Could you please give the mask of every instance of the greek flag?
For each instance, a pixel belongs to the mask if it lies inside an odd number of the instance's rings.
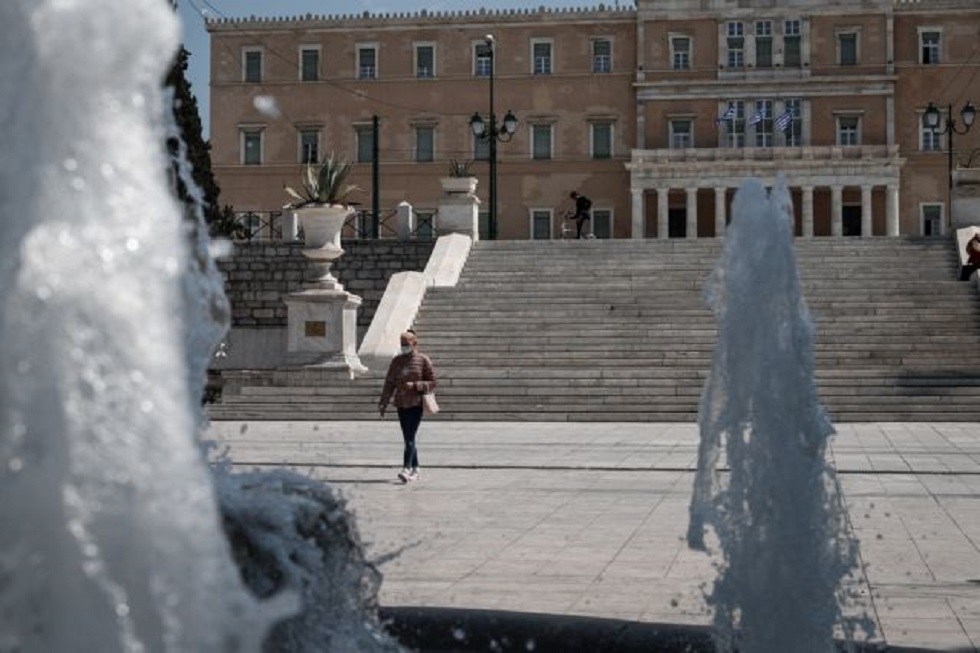
[[[793,116],[790,110],[786,110],[786,111],[776,118],[775,123],[776,128],[781,131],[785,131],[791,124],[793,119]]]
[[[757,111],[749,120],[747,124],[752,125],[756,124],[760,122],[766,118],[766,112],[764,108]]]
[[[722,116],[716,119],[716,125],[726,121],[734,119],[736,116],[736,110],[734,104],[729,104],[727,109]]]

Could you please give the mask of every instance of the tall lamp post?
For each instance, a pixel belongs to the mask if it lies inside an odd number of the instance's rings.
[[[503,124],[498,127],[494,107],[494,67],[495,42],[493,35],[487,35],[483,44],[477,47],[477,55],[489,58],[489,125],[484,121],[479,112],[475,112],[471,119],[470,124],[472,132],[478,139],[488,141],[489,149],[489,204],[488,239],[493,240],[497,238],[497,141],[510,141],[517,128],[518,120],[509,109],[503,120]]]
[[[939,129],[941,117],[939,109],[930,101],[924,115],[926,125],[930,128],[937,130],[939,134],[948,134],[948,195],[947,202],[948,210],[947,223],[952,225],[952,200],[953,178],[953,139],[956,134],[963,135],[967,133],[973,125],[976,115],[976,108],[968,101],[959,114],[963,127],[961,131],[957,126],[957,121],[953,116],[952,105],[948,105],[945,123],[943,127]]]

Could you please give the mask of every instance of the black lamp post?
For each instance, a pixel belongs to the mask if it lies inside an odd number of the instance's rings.
[[[948,211],[947,220],[951,225],[952,215],[953,161],[953,139],[955,134],[965,135],[973,125],[976,115],[976,110],[969,100],[960,112],[960,119],[963,125],[962,131],[957,128],[957,120],[953,117],[952,106],[948,104],[945,125],[938,130],[941,117],[938,109],[930,102],[924,115],[926,125],[933,129],[937,129],[939,134],[949,134],[948,141],[948,196],[947,201]]]
[[[489,57],[489,129],[479,112],[475,112],[470,122],[472,133],[479,139],[488,141],[489,147],[489,162],[490,166],[489,175],[489,205],[488,238],[493,241],[497,236],[497,141],[510,141],[517,128],[518,120],[509,109],[506,114],[502,125],[498,127],[494,110],[494,39],[492,35],[487,35],[483,45],[477,47],[477,55]]]

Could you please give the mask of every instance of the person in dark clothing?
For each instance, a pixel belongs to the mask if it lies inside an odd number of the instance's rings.
[[[960,280],[969,280],[974,271],[980,269],[980,231],[977,231],[967,243],[965,249],[967,259],[966,264],[962,267]]]
[[[591,219],[590,210],[593,202],[587,197],[578,193],[577,191],[572,191],[570,194],[571,199],[575,202],[575,213],[574,218],[576,222],[577,239],[580,239],[584,236],[582,235],[584,222]]]

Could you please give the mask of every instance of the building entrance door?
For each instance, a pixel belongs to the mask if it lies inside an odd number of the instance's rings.
[[[842,235],[846,237],[853,237],[871,234],[861,234],[862,211],[860,205],[844,205],[842,208]]]
[[[686,231],[686,209],[682,208],[671,208],[668,212],[668,238],[684,238],[687,236]]]

